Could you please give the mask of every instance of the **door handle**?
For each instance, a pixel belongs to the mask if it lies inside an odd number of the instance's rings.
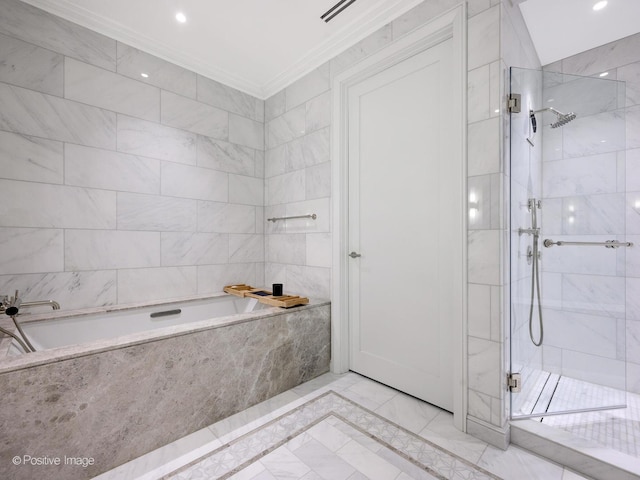
[[[361,254],[359,254],[354,251],[353,251],[348,255],[352,258],[356,258],[361,257]]]

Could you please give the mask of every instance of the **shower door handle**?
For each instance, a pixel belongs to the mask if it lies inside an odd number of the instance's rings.
[[[355,259],[356,258],[361,257],[361,254],[357,253],[354,251],[352,251],[349,255],[350,257]]]

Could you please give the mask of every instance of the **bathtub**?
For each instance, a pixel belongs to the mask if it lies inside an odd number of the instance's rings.
[[[266,307],[255,299],[237,297],[229,295],[217,296],[139,306],[126,306],[107,309],[90,309],[75,311],[33,315],[28,314],[18,316],[21,325],[28,338],[37,351],[110,339],[153,330],[221,318],[226,321],[225,317],[262,310]],[[8,354],[13,356],[25,354],[14,339],[10,344]]]
[[[330,304],[312,300],[309,305],[287,309],[266,306],[253,300],[222,294],[153,304],[21,316],[19,321],[37,352],[25,354],[9,338],[0,341],[0,391],[3,399],[0,411],[0,478],[24,479],[45,478],[86,479],[90,478],[278,394],[328,371],[330,356]],[[66,464],[65,459],[80,459]]]

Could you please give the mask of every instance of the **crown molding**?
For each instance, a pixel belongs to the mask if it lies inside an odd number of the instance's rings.
[[[113,20],[97,14],[68,0],[21,0],[26,3],[60,17],[172,63],[261,99],[268,98],[334,57],[420,3],[425,0],[379,0],[367,12],[347,24],[324,42],[309,52],[271,80],[262,85],[228,71],[206,63],[201,60],[162,42],[158,42]]]
[[[374,7],[342,28],[338,32],[294,63],[290,68],[286,69],[263,86],[263,95],[265,99],[270,97],[321,65],[335,57],[398,17],[425,0],[379,0]]]
[[[90,11],[67,0],[20,0],[24,2],[104,35],[196,73],[227,85],[259,98],[262,98],[262,86],[225,70],[205,63],[198,59],[165,43],[150,38],[119,23]]]

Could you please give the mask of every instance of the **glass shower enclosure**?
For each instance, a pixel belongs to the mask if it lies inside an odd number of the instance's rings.
[[[510,68],[511,105],[515,106],[510,115],[510,202],[511,372],[521,374],[520,391],[511,393],[511,418],[548,418],[565,413],[621,408],[626,406],[625,297],[625,257],[630,246],[625,241],[625,82],[593,77],[583,77],[539,70]]]

